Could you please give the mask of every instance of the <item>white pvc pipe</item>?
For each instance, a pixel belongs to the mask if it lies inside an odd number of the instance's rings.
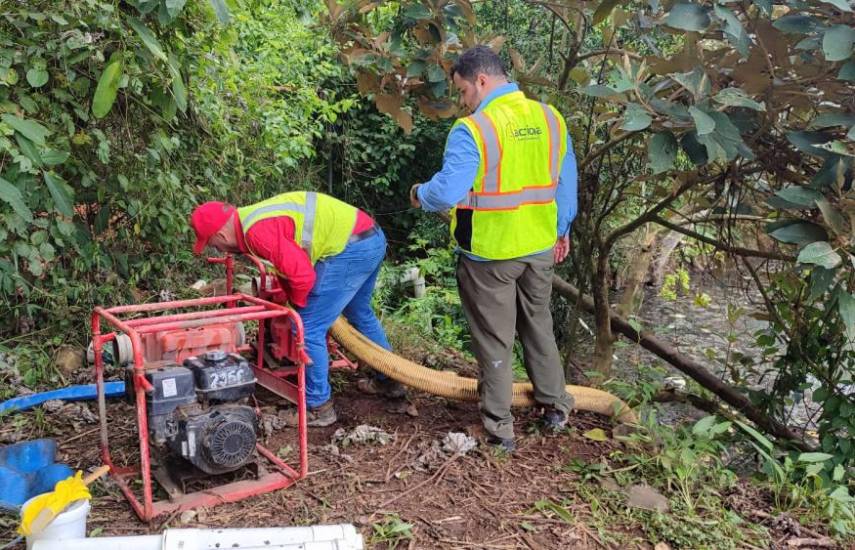
[[[168,529],[161,535],[122,537],[107,537],[55,540],[37,540],[32,550],[253,550],[364,550],[363,541],[361,536],[352,525],[348,524],[302,527],[237,529]]]

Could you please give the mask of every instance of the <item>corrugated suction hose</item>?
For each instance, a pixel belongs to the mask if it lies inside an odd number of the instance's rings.
[[[332,326],[331,335],[360,361],[387,376],[407,386],[435,395],[455,400],[470,401],[478,401],[477,380],[460,376],[452,372],[446,372],[430,369],[399,356],[377,345],[351,326],[344,318],[340,317]],[[566,389],[575,399],[576,409],[594,412],[603,415],[613,417],[621,422],[630,423],[638,421],[635,414],[624,402],[615,396],[604,391],[582,386],[567,385]],[[535,405],[531,383],[514,383],[513,388],[513,406],[523,407]]]

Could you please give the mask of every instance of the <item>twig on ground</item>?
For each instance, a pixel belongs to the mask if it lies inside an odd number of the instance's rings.
[[[455,459],[462,455],[455,453],[448,458],[437,470],[432,476],[413,486],[401,493],[381,504],[378,508],[383,508],[429,483],[435,480],[439,480],[444,474]],[[378,513],[375,511],[372,517]]]

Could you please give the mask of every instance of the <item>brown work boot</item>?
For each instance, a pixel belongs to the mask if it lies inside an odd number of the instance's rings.
[[[361,392],[370,395],[379,395],[391,399],[401,399],[406,397],[406,391],[403,385],[392,379],[365,378],[358,380],[357,387]]]
[[[384,398],[386,402],[385,411],[395,414],[407,414],[411,416],[418,416],[418,411],[414,405],[408,401],[405,387],[398,382],[392,379],[379,379],[371,378],[361,379],[357,381],[357,388],[364,394],[380,396]]]
[[[315,408],[307,408],[306,420],[307,426],[316,427],[325,427],[334,424],[337,420],[337,415],[334,408],[332,398],[325,403]],[[299,423],[299,418],[297,408],[292,408],[282,419],[287,426],[297,427]]]

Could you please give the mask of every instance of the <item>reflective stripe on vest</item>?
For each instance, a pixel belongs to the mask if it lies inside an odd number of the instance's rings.
[[[320,193],[305,191],[283,193],[264,201],[238,208],[238,215],[245,235],[256,224],[266,219],[281,216],[287,216],[293,219],[294,225],[293,239],[308,255],[313,264],[321,259],[338,254],[346,247],[357,220],[357,209],[333,197]]]
[[[528,187],[516,192],[492,194],[478,194],[470,192],[466,199],[457,205],[457,208],[480,210],[502,210],[513,209],[525,204],[538,204],[551,202],[556,196],[557,184],[544,187]]]
[[[314,192],[306,192],[306,200],[305,204],[301,204],[292,202],[284,202],[267,205],[256,209],[246,216],[242,222],[245,232],[251,227],[257,218],[267,213],[278,211],[285,211],[298,212],[303,214],[303,225],[300,237],[300,245],[311,258],[312,254],[312,247],[317,200],[317,194]]]
[[[464,200],[457,204],[457,208],[480,210],[499,210],[514,209],[526,204],[542,204],[554,200],[559,178],[559,160],[561,143],[559,122],[547,104],[539,103],[544,113],[549,135],[549,165],[551,182],[546,186],[525,187],[517,191],[501,193],[501,162],[503,153],[494,122],[482,111],[469,116],[478,132],[482,146],[481,152],[484,169],[482,191],[471,191]]]
[[[301,247],[308,252],[311,258],[311,251],[314,234],[314,229],[317,207],[317,194],[314,192],[306,192],[306,201],[304,213],[303,229],[301,237]]]
[[[502,153],[497,132],[494,124],[483,112],[479,112],[472,115],[471,118],[480,133],[483,146],[481,151],[485,168],[483,192],[488,193],[496,193],[500,192],[500,184],[501,180],[500,169],[501,159]]]
[[[557,185],[559,177],[559,153],[561,141],[560,136],[559,122],[548,105],[541,103],[549,130],[549,141],[550,171],[553,185]]]

